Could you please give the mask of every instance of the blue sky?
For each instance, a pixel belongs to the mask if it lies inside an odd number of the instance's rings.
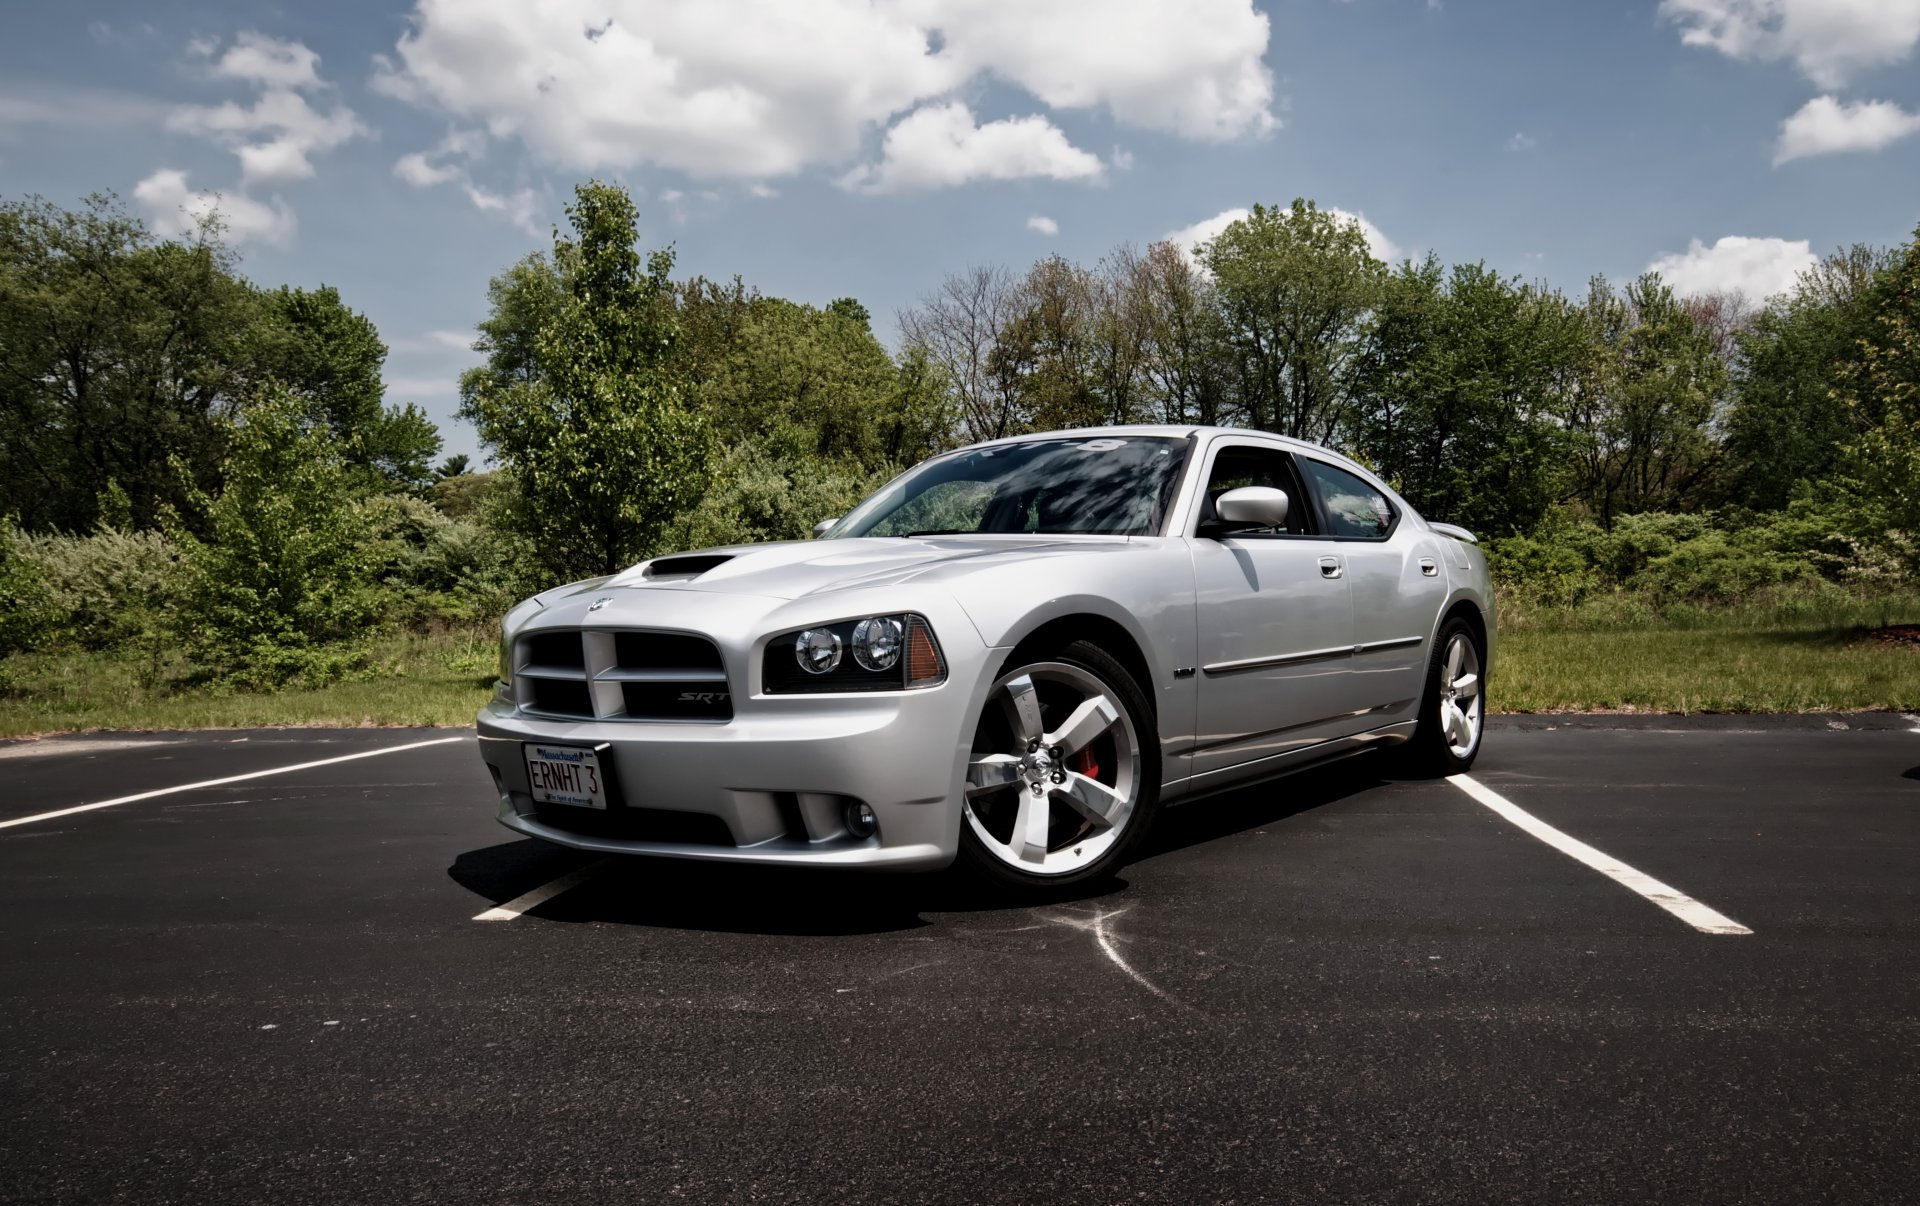
[[[442,424],[450,451],[474,451],[473,434],[451,421],[455,381],[491,275],[543,245],[573,183],[597,174],[635,190],[648,243],[675,243],[681,272],[743,277],[766,292],[808,301],[858,296],[891,340],[893,315],[950,273],[981,262],[1020,268],[1050,251],[1092,261],[1119,243],[1204,235],[1236,208],[1304,196],[1364,218],[1381,251],[1473,261],[1575,291],[1595,272],[1623,279],[1658,263],[1686,290],[1733,288],[1761,297],[1814,256],[1846,244],[1904,242],[1920,219],[1920,0],[1485,0],[632,0],[433,0],[293,5],[147,2],[13,6],[0,52],[0,195],[71,202],[110,189],[163,231],[219,194],[250,277],[262,283],[333,284],[390,342],[389,400],[419,402]]]

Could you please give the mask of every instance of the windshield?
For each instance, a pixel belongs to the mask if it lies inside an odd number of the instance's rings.
[[[846,517],[829,533],[831,538],[973,534],[1066,534],[1149,535],[1157,532],[1176,485],[1188,443],[1182,440],[1153,437],[1087,437],[1042,439],[968,450],[928,461],[893,482]]]

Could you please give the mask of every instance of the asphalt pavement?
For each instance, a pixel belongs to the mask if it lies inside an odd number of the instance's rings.
[[[0,744],[0,1201],[440,1201],[1915,1202],[1920,1187],[1920,723],[1894,715],[1803,718],[1496,718],[1472,779],[1517,811],[1752,932],[1704,933],[1630,881],[1580,862],[1449,781],[1393,781],[1372,757],[1168,811],[1144,856],[1099,890],[1039,905],[1008,905],[948,876],[872,877],[590,858],[516,837],[493,823],[490,787],[468,733],[404,730],[117,734]],[[559,880],[576,885],[520,912],[528,893]]]

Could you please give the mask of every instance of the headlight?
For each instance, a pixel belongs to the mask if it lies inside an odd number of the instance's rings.
[[[900,660],[903,629],[902,621],[894,616],[865,618],[853,628],[852,644],[856,662],[863,668],[876,673],[892,669]]]
[[[830,628],[815,628],[803,631],[796,636],[793,647],[795,659],[801,669],[812,675],[829,674],[841,665],[843,645],[840,635]]]
[[[769,694],[832,693],[918,689],[938,685],[947,677],[944,659],[927,621],[916,613],[875,616],[810,627],[776,636],[766,645],[763,661],[764,691]],[[843,656],[850,648],[853,657]]]

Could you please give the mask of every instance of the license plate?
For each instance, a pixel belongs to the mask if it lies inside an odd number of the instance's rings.
[[[531,795],[535,802],[604,809],[609,806],[609,786],[597,752],[589,748],[528,743],[523,746]]]

